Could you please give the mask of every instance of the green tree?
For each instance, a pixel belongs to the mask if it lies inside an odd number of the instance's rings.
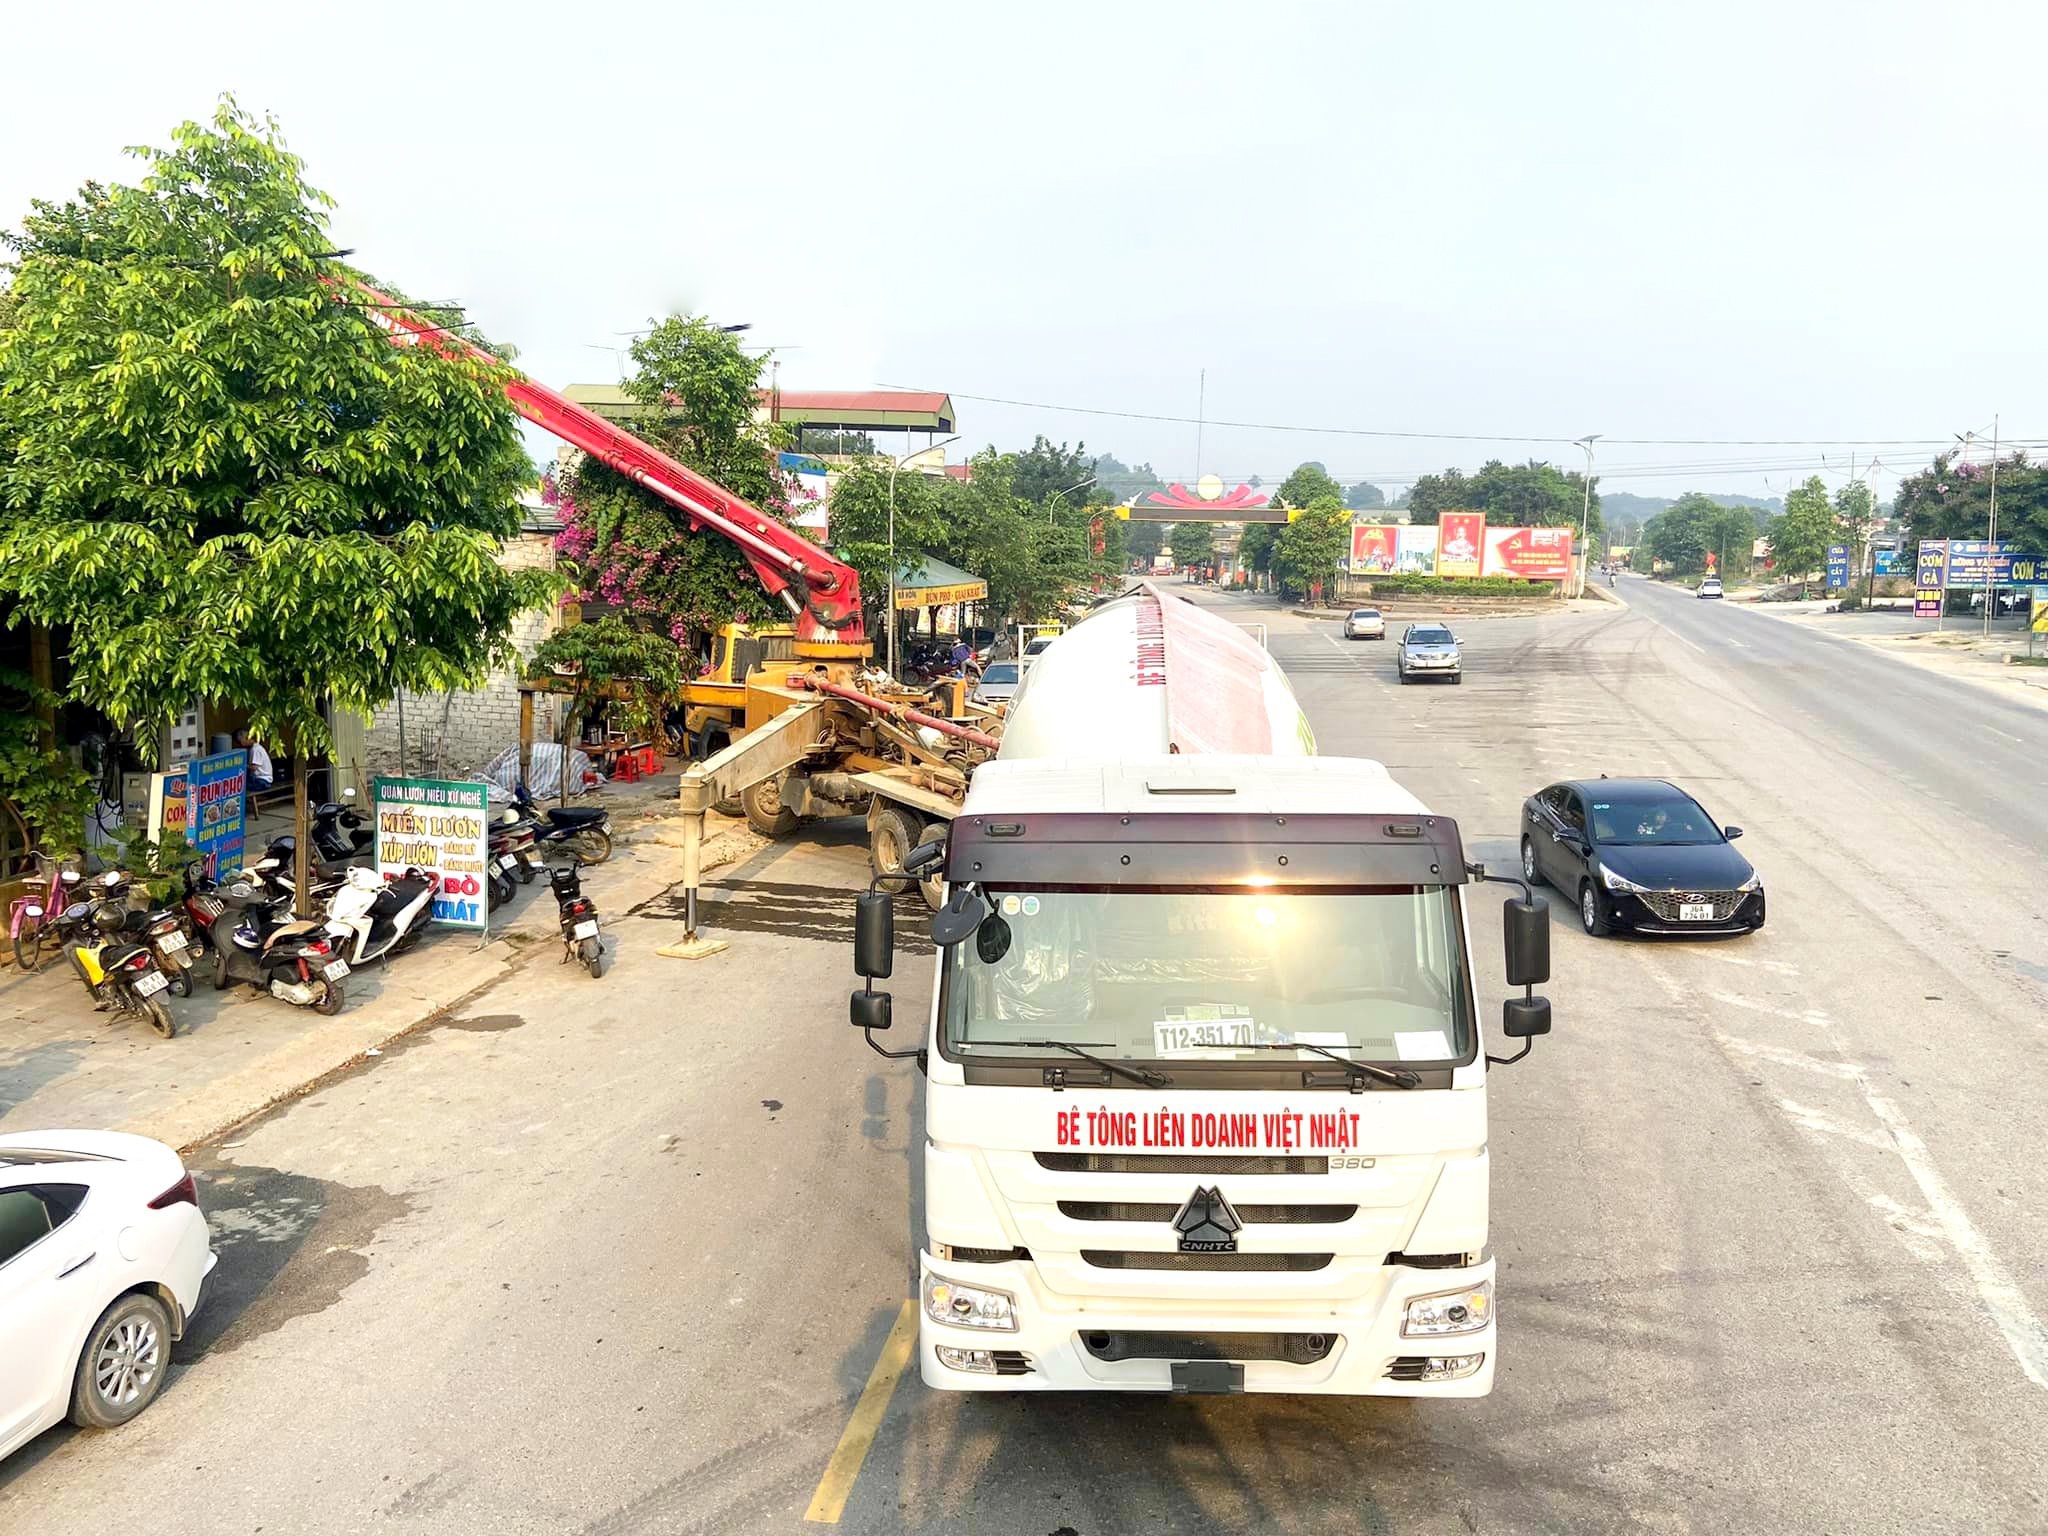
[[[1250,523],[1245,526],[1240,539],[1238,555],[1240,565],[1247,571],[1260,575],[1270,574],[1279,527],[1284,525],[1268,523]]]
[[[841,476],[832,493],[830,528],[833,553],[856,570],[860,581],[865,619],[872,634],[882,636],[889,578],[890,466],[885,460],[864,460]],[[898,569],[915,566],[923,555],[936,552],[946,540],[941,478],[901,469],[894,476],[894,527]]]
[[[308,185],[273,120],[256,120],[225,99],[209,124],[182,124],[170,148],[137,151],[148,171],[137,186],[87,184],[70,203],[36,203],[16,243],[15,324],[0,335],[0,441],[14,445],[0,469],[0,600],[15,600],[11,620],[70,626],[70,692],[123,726],[156,726],[196,696],[245,708],[253,734],[292,749],[302,818],[306,757],[328,745],[327,707],[367,714],[394,693],[473,687],[500,654],[514,614],[552,599],[556,583],[546,572],[503,570],[496,557],[518,525],[514,494],[531,476],[498,366],[428,345],[392,347],[364,304],[336,295],[325,196]]]
[[[563,556],[580,580],[586,599],[614,605],[637,622],[665,628],[677,640],[733,622],[780,622],[787,614],[766,592],[736,546],[714,532],[692,531],[682,511],[597,461],[586,457],[571,475],[565,489]],[[646,410],[633,424],[637,434],[780,522],[788,522],[787,487],[776,455],[788,443],[786,428],[757,417],[761,377],[772,354],[749,355],[736,336],[701,316],[679,313],[657,323],[630,348],[635,370],[624,388]]]
[[[1061,504],[1072,502],[1081,504],[1112,499],[1100,485],[1096,460],[1085,452],[1085,444],[1077,443],[1070,449],[1063,443],[1055,445],[1039,434],[1030,449],[1014,456],[1013,481],[1015,495],[1028,502],[1042,507],[1060,493]]]
[[[1454,468],[1448,468],[1440,473],[1423,475],[1408,489],[1405,502],[1411,523],[1433,525],[1437,523],[1442,512],[1476,508],[1474,492],[1462,472]]]
[[[1337,495],[1327,495],[1314,500],[1301,515],[1276,531],[1272,561],[1275,577],[1282,590],[1294,594],[1332,581],[1339,561],[1348,551],[1351,516]]]
[[[1130,557],[1149,561],[1161,553],[1164,547],[1164,525],[1151,521],[1140,521],[1133,519],[1126,524],[1125,547]]]
[[[1126,502],[1147,492],[1164,489],[1164,483],[1149,463],[1129,467],[1114,456],[1105,454],[1097,457],[1093,462],[1098,485],[1107,500],[1114,502]]]
[[[1841,541],[1847,544],[1850,554],[1850,571],[1860,571],[1864,563],[1864,553],[1875,514],[1874,499],[1867,482],[1852,482],[1844,485],[1835,495],[1836,528]]]
[[[1175,565],[1181,567],[1206,563],[1213,555],[1214,525],[1209,522],[1190,522],[1173,523],[1169,539],[1169,549]]]
[[[1300,464],[1283,482],[1272,498],[1275,503],[1290,508],[1306,508],[1325,496],[1342,503],[1344,491],[1319,462],[1310,461]]]
[[[1989,465],[1959,463],[1945,454],[1923,471],[1902,481],[1894,503],[1894,514],[1903,524],[1909,548],[1920,539],[1986,538],[1988,534],[1992,476]],[[2021,453],[1999,461],[1996,477],[1999,536],[2030,552],[2048,553],[2048,467],[2031,465]]]
[[[1805,579],[1821,563],[1835,532],[1835,513],[1822,478],[1813,475],[1786,496],[1786,511],[1773,527],[1770,539],[1771,552],[1780,579],[1800,578],[1803,588]]]
[[[1349,486],[1344,495],[1344,505],[1351,510],[1374,510],[1386,506],[1386,499],[1379,485],[1362,481]]]
[[[1409,491],[1407,503],[1411,522],[1435,524],[1445,511],[1471,510],[1483,512],[1490,525],[1577,527],[1585,514],[1589,537],[1601,530],[1601,505],[1597,484],[1587,507],[1584,474],[1535,461],[1513,467],[1490,459],[1471,477],[1454,468],[1420,478]]]
[[[590,623],[569,625],[543,640],[530,662],[530,674],[569,688],[572,704],[563,714],[561,745],[564,750],[561,799],[565,804],[568,796],[567,752],[579,724],[605,699],[623,697],[659,722],[661,710],[680,685],[682,672],[679,648],[672,638],[635,629],[613,614]]]

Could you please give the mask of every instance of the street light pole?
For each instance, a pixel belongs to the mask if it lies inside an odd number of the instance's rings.
[[[1048,525],[1054,526],[1054,509],[1060,498],[1084,489],[1095,484],[1097,477],[1092,475],[1085,480],[1074,485],[1055,492],[1048,502]]]
[[[886,625],[887,629],[887,671],[892,680],[897,677],[897,632],[896,593],[897,563],[895,550],[894,495],[897,474],[909,461],[938,449],[942,449],[960,437],[956,435],[892,460],[889,480],[887,522],[888,568]]]
[[[1589,571],[1590,551],[1588,540],[1591,483],[1594,460],[1594,442],[1605,434],[1590,434],[1573,441],[1584,450],[1586,458],[1579,561],[1580,569],[1579,595],[1583,596],[1586,584],[1585,579]]]
[[[1997,483],[1999,421],[1995,412],[1993,430],[1987,556],[1985,572],[1984,615],[1983,635],[1989,641],[1996,589],[1993,582],[1998,534],[1996,497]]]

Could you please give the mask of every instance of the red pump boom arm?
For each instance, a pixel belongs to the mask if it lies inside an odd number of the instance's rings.
[[[709,529],[736,545],[765,588],[791,608],[800,647],[831,646],[837,655],[866,650],[857,574],[853,569],[729,491],[577,403],[508,367],[506,395],[518,413],[684,511],[692,530]],[[349,283],[372,320],[398,345],[427,345],[448,354],[466,354],[504,368],[503,362],[441,326],[433,325],[388,296],[359,283]]]

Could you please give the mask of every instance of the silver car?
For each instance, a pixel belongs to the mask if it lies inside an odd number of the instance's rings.
[[[1397,669],[1400,681],[1405,684],[1418,678],[1437,677],[1446,678],[1455,685],[1462,682],[1461,656],[1457,639],[1447,627],[1441,624],[1426,623],[1408,625],[1396,653]]]
[[[1008,702],[1017,692],[1021,682],[1019,662],[1005,660],[987,664],[971,696],[972,703],[991,708]]]
[[[1382,612],[1373,608],[1356,608],[1349,613],[1344,622],[1344,634],[1346,639],[1385,639],[1385,621]]]

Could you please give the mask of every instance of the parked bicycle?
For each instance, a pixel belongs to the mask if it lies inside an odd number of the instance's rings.
[[[43,957],[59,949],[59,926],[66,909],[77,899],[76,892],[83,879],[82,872],[66,862],[36,851],[37,883],[45,888],[17,898],[10,905],[9,928],[15,962],[25,974],[37,971]]]

